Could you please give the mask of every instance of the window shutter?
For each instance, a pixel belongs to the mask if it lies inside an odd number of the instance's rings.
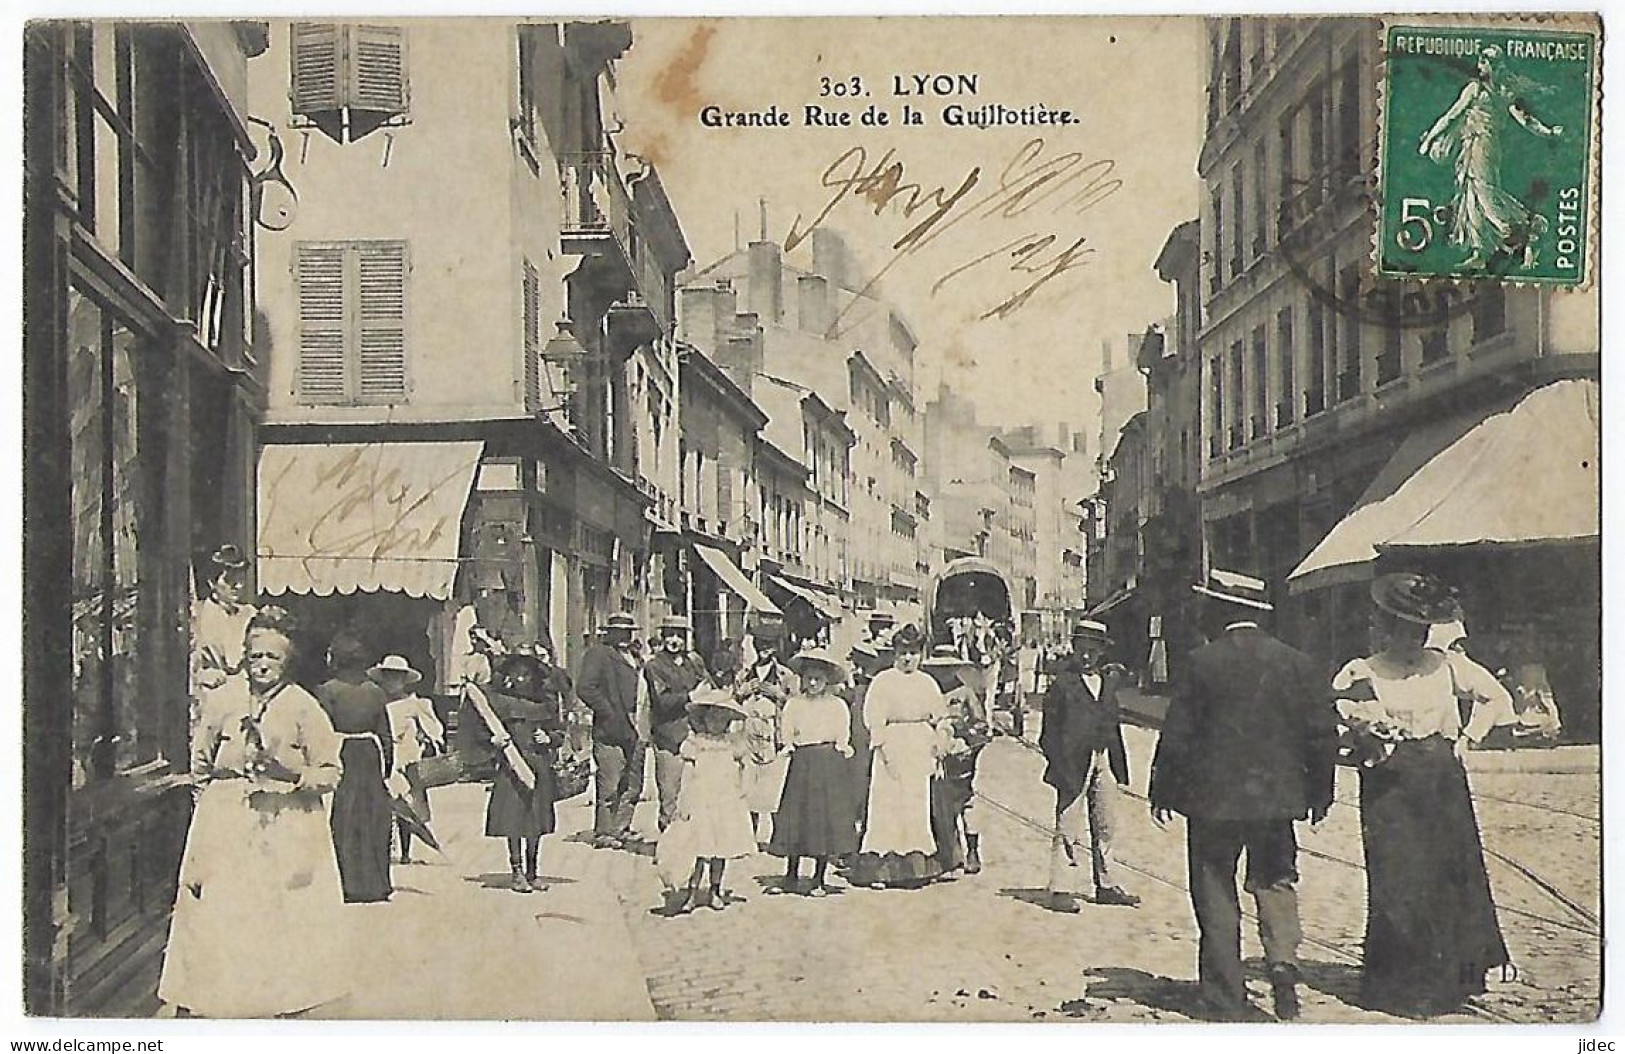
[[[340,71],[343,65],[342,58],[343,27],[335,24],[309,23],[294,23],[291,28],[292,95],[293,111],[297,114],[308,116],[336,110],[344,104],[341,96]]]
[[[542,405],[541,389],[542,385],[540,284],[538,272],[528,259],[523,262],[522,291],[524,378],[524,396],[527,412],[538,413]]]
[[[359,307],[359,370],[358,397],[364,401],[391,401],[406,395],[405,288],[407,265],[405,244],[398,242],[363,243],[358,249]]]
[[[405,33],[402,27],[370,25],[350,26],[350,80],[349,104],[356,109],[387,114],[406,113],[408,91],[405,58]]]
[[[299,314],[297,385],[300,401],[307,403],[343,402],[347,394],[344,255],[342,247],[301,245],[296,254],[296,280]]]

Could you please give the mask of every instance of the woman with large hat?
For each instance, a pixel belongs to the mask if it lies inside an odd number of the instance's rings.
[[[1373,654],[1347,663],[1332,684],[1344,722],[1369,738],[1381,739],[1384,749],[1369,754],[1360,772],[1361,823],[1367,875],[1367,920],[1362,971],[1363,994],[1373,1005],[1427,1015],[1457,1008],[1468,996],[1485,991],[1485,973],[1510,962],[1493,903],[1463,757],[1511,707],[1506,690],[1479,666],[1452,661],[1451,654],[1425,648],[1430,626],[1462,617],[1454,592],[1432,576],[1399,572],[1380,576],[1371,585]],[[1458,699],[1472,702],[1471,718],[1463,726]]]
[[[511,873],[511,889],[522,894],[536,890],[541,838],[556,829],[555,804],[557,796],[553,765],[556,749],[563,739],[562,695],[554,669],[536,654],[511,654],[497,659],[493,689],[487,699],[507,738],[519,752],[534,778],[530,787],[507,765],[500,766],[491,786],[484,826],[486,836],[506,839]]]
[[[849,786],[851,747],[849,707],[832,689],[845,680],[845,669],[823,648],[812,648],[795,655],[788,665],[800,676],[800,690],[785,703],[779,732],[790,759],[783,792],[774,819],[769,852],[788,861],[783,885],[770,888],[769,892],[800,892],[799,864],[803,856],[814,858],[814,872],[808,893],[815,897],[827,896],[826,869],[830,859],[855,852],[858,847],[856,817]]]
[[[393,743],[394,765],[384,784],[394,798],[407,802],[418,819],[425,824],[432,818],[427,788],[417,781],[414,766],[432,750],[437,754],[445,748],[445,729],[430,701],[412,690],[423,678],[402,655],[389,655],[369,670],[369,677],[383,689],[389,701],[386,707]],[[401,864],[409,863],[412,829],[406,819],[397,817],[396,824]]]
[[[330,677],[314,692],[335,729],[345,739],[342,751],[343,775],[331,802],[331,828],[347,903],[385,902],[392,894],[390,850],[394,820],[391,799],[385,782],[393,769],[393,742],[384,690],[368,677],[376,653],[354,630],[342,629],[332,637],[329,650]]]
[[[851,872],[854,882],[876,888],[925,884],[941,872],[931,820],[931,784],[937,770],[938,742],[935,724],[946,713],[943,695],[934,679],[920,669],[925,643],[923,634],[913,625],[904,625],[892,638],[895,666],[878,674],[866,692],[864,717],[873,754],[864,836]]]

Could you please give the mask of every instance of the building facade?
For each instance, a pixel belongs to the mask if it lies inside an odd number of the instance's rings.
[[[347,624],[365,626],[374,646],[407,655],[443,689],[454,681],[460,613],[471,608],[481,625],[509,639],[546,638],[572,663],[606,614],[627,610],[647,620],[665,570],[652,535],[676,515],[678,458],[674,275],[690,261],[680,228],[654,170],[623,155],[615,145],[614,66],[633,43],[626,23],[455,22],[279,23],[272,27],[270,53],[250,78],[250,99],[288,150],[282,171],[296,196],[264,244],[260,265],[261,324],[270,353],[259,547],[263,588],[328,630]],[[387,531],[335,529],[328,508],[390,524]],[[460,71],[492,70],[474,83]],[[303,499],[266,502],[272,492]]]
[[[156,1008],[155,985],[190,811],[188,709],[190,607],[211,551],[223,543],[248,548],[252,540],[254,431],[265,402],[265,346],[256,332],[254,272],[256,179],[266,160],[255,144],[245,85],[251,60],[266,50],[266,26],[251,22],[118,24],[41,21],[24,31],[24,487],[24,974],[26,1011],[39,1015],[144,1015]]]
[[[1212,562],[1268,578],[1281,604],[1279,620],[1286,636],[1334,661],[1364,649],[1367,605],[1364,582],[1317,583],[1289,594],[1284,580],[1304,556],[1380,483],[1399,450],[1439,422],[1461,422],[1456,434],[1523,394],[1562,377],[1596,377],[1599,351],[1597,295],[1479,283],[1451,291],[1371,278],[1372,196],[1376,150],[1377,38],[1368,19],[1224,19],[1209,22],[1207,132],[1198,167],[1206,190],[1201,222],[1199,354],[1202,362],[1201,513]],[[1511,614],[1502,601],[1469,603],[1474,635],[1493,653],[1498,624]],[[1475,590],[1516,572],[1484,552],[1482,564],[1459,583]],[[1583,552],[1572,562],[1581,593],[1597,597]],[[1594,643],[1596,604],[1574,633]],[[1572,684],[1568,689],[1595,711],[1594,690]],[[1581,650],[1572,654],[1582,672],[1596,665]],[[1568,649],[1552,633],[1547,647]],[[1196,310],[1182,297],[1185,318]]]

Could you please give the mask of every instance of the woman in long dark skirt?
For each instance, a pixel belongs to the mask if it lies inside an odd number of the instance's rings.
[[[830,688],[844,679],[844,669],[823,649],[811,649],[795,656],[788,665],[801,676],[800,693],[787,700],[781,720],[781,736],[791,755],[783,793],[774,816],[769,852],[787,860],[786,876],[780,886],[769,888],[768,893],[801,892],[800,865],[802,857],[811,857],[815,868],[807,894],[816,897],[826,896],[831,889],[825,878],[829,860],[855,852],[858,847],[856,811],[849,784],[851,756],[850,717],[846,703]]]
[[[1372,1005],[1425,1016],[1456,1009],[1470,996],[1484,992],[1486,973],[1511,962],[1498,922],[1463,760],[1466,750],[1511,713],[1510,698],[1494,677],[1475,664],[1453,662],[1448,655],[1423,647],[1429,625],[1461,616],[1452,591],[1430,577],[1407,573],[1380,576],[1372,585],[1374,655],[1349,662],[1333,681],[1344,721],[1368,742],[1360,787],[1362,838],[1366,858],[1368,909],[1362,972],[1363,995]],[[1471,717],[1463,727],[1457,698],[1472,702]]]
[[[368,675],[374,656],[360,637],[349,631],[340,631],[330,643],[329,663],[333,675],[315,693],[335,730],[344,737],[341,755],[343,775],[333,796],[330,824],[346,903],[387,901],[392,892],[390,849],[393,824],[391,798],[385,783],[393,764],[393,741],[387,711],[388,696]]]
[[[564,730],[562,710],[562,673],[549,665],[545,650],[542,657],[526,654],[506,656],[499,661],[494,682],[500,687],[489,695],[490,705],[534,776],[534,786],[527,789],[510,768],[499,760],[497,775],[493,781],[485,819],[485,835],[506,839],[511,873],[511,888],[519,894],[536,891],[541,838],[556,830],[554,756]],[[470,714],[464,720],[476,720]]]

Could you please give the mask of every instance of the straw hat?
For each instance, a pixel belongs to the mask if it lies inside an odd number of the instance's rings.
[[[802,650],[790,659],[787,664],[796,673],[803,674],[808,666],[821,668],[827,683],[834,684],[844,683],[846,679],[846,667],[823,648],[815,647]]]
[[[741,718],[749,718],[749,713],[740,702],[736,700],[730,690],[706,686],[700,686],[690,693],[687,709],[691,712],[707,707],[725,710]]]
[[[1374,579],[1370,588],[1371,598],[1377,607],[1402,620],[1429,625],[1460,620],[1462,612],[1455,590],[1434,576],[1411,572],[1400,572],[1381,575]]]
[[[422,680],[422,675],[410,665],[409,661],[400,655],[388,655],[378,663],[370,668],[368,672],[370,678],[376,680],[382,674],[404,674],[408,685],[415,684]]]

